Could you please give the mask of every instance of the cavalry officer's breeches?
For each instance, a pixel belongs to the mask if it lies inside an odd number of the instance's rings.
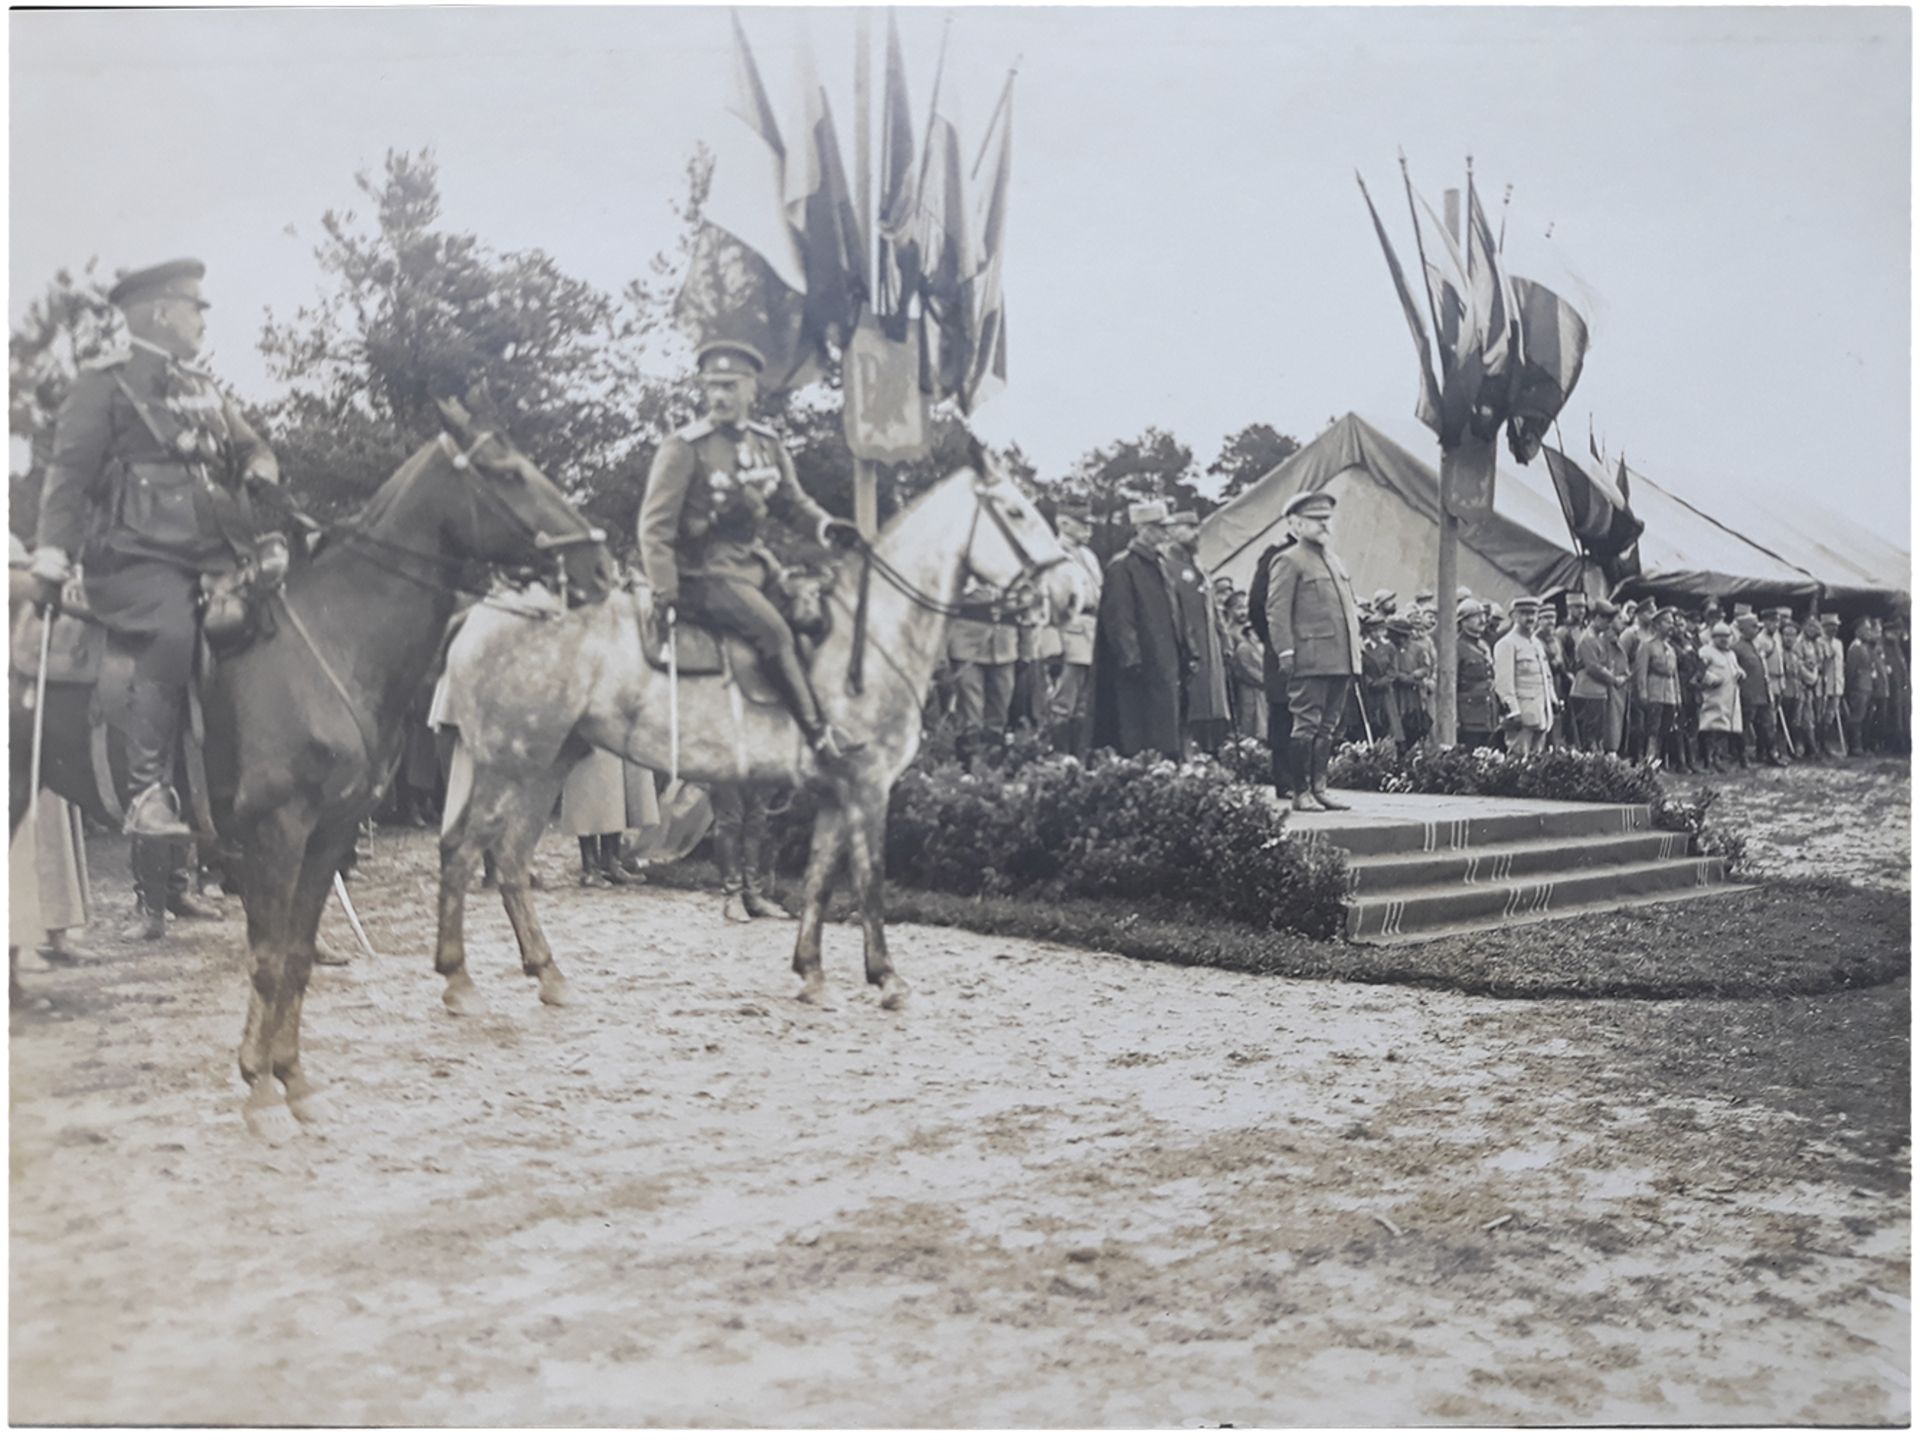
[[[104,625],[135,652],[135,672],[129,698],[128,743],[129,778],[134,795],[157,783],[171,783],[197,634],[196,604],[199,584],[198,572],[160,561],[142,558],[118,560],[88,571],[87,602]]]
[[[823,723],[787,621],[759,587],[748,579],[708,574],[683,577],[682,595],[691,616],[746,640],[784,690],[803,731],[812,739]]]
[[[1316,741],[1334,742],[1336,730],[1344,717],[1349,691],[1354,679],[1351,675],[1293,676],[1288,685],[1288,706],[1292,721],[1292,740],[1295,747],[1309,747]]]

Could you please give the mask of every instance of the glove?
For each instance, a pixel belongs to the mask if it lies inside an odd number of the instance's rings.
[[[256,559],[256,570],[260,579],[270,586],[276,586],[284,579],[289,567],[289,552],[287,540],[279,533],[271,533],[261,537],[257,544]]]
[[[822,544],[832,548],[851,549],[859,546],[863,539],[858,527],[851,522],[831,515],[821,525],[819,538]]]
[[[33,584],[33,605],[37,612],[43,614],[60,608],[62,590],[71,573],[71,565],[65,553],[55,546],[40,546],[33,554],[29,569]]]

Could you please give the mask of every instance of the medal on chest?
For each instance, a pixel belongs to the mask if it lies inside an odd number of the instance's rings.
[[[163,406],[177,425],[171,443],[178,455],[190,460],[208,461],[216,458],[228,434],[221,399],[213,386],[187,371],[173,370],[168,372],[163,395]]]

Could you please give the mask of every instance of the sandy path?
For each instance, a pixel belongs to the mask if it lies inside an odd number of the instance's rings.
[[[1649,1089],[1634,1058],[1649,1006],[1496,1001],[1179,969],[941,930],[899,927],[895,954],[917,993],[904,1016],[883,1015],[858,985],[857,931],[829,928],[833,1009],[792,1002],[786,925],[723,926],[709,898],[674,892],[550,892],[545,915],[584,1005],[559,1013],[538,1006],[490,897],[474,905],[474,972],[496,1013],[460,1022],[439,1011],[417,878],[396,861],[415,836],[385,841],[357,892],[387,961],[319,974],[307,1014],[307,1054],[340,1113],[327,1135],[268,1151],[246,1137],[230,1062],[244,1003],[236,921],[192,927],[152,953],[34,979],[61,1003],[13,1025],[11,1418],[17,1423],[1100,1425],[1367,1423],[1888,1423],[1907,1419],[1908,1227],[1903,1196],[1834,1183],[1819,1152],[1780,1162],[1784,1113]]]

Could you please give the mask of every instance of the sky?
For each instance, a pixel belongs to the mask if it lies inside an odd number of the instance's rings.
[[[949,86],[971,138],[985,125],[1008,68],[1018,64],[1006,271],[1011,380],[975,419],[990,443],[1018,442],[1049,476],[1091,448],[1161,426],[1210,463],[1225,436],[1258,420],[1305,440],[1346,410],[1403,422],[1415,400],[1416,360],[1353,176],[1360,170],[1412,261],[1398,150],[1435,206],[1472,159],[1486,201],[1514,186],[1506,239],[1513,269],[1577,273],[1594,302],[1595,342],[1564,421],[1569,445],[1591,424],[1637,469],[1702,505],[1824,505],[1903,540],[1909,531],[1911,52],[1908,13],[1893,9],[902,8],[898,13],[918,125],[946,30]],[[502,249],[540,247],[578,277],[615,292],[677,238],[674,201],[692,145],[717,127],[728,84],[729,28],[724,8],[559,8],[10,12],[10,320],[60,268],[98,257],[104,273],[186,253],[208,261],[213,365],[244,398],[274,391],[255,348],[266,311],[287,314],[319,291],[319,215],[354,204],[353,176],[394,148],[436,151],[447,221]],[[852,165],[854,21],[849,10],[782,8],[740,12],[777,108],[796,114],[798,38],[812,35]]]

